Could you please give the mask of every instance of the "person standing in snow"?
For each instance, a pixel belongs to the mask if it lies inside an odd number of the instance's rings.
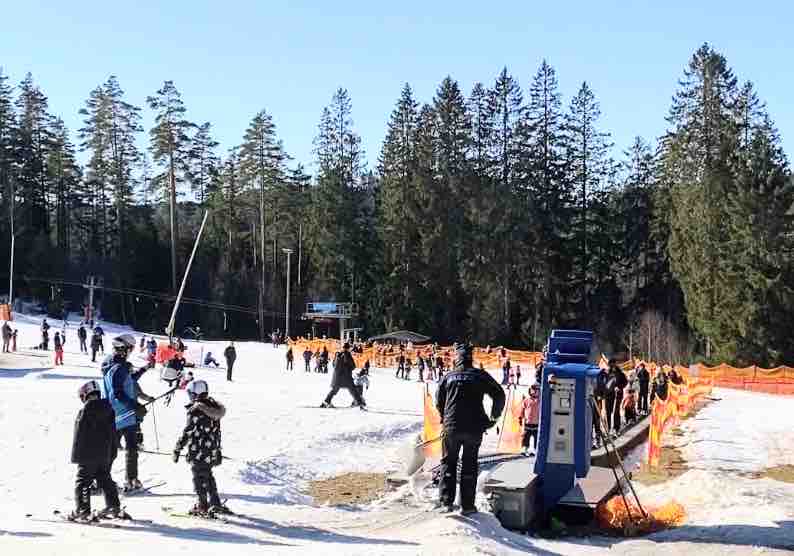
[[[137,401],[139,397],[149,400],[153,399],[141,392],[135,378],[147,370],[148,366],[134,374],[131,363],[126,360],[128,356],[135,348],[135,339],[130,334],[124,334],[113,339],[114,354],[108,356],[102,365],[102,369],[105,395],[110,402],[115,413],[115,423],[119,440],[124,438],[126,461],[126,479],[124,490],[129,491],[140,489],[142,485],[138,478],[138,451],[140,424],[147,412],[144,406]]]
[[[98,339],[98,349],[104,357],[104,331],[101,326],[97,325],[93,331],[94,336]]]
[[[80,349],[80,353],[87,353],[88,351],[86,346],[87,334],[86,330],[83,324],[81,323],[78,329],[78,337]]]
[[[503,373],[502,385],[509,385],[510,381],[510,375],[511,365],[509,357],[506,357],[504,360],[502,369]]]
[[[607,418],[614,436],[620,432],[621,424],[621,414],[623,398],[623,393],[628,383],[627,377],[623,371],[616,363],[614,359],[610,359],[607,383],[607,393],[606,397],[607,407]]]
[[[420,352],[417,357],[417,361],[418,379],[419,382],[423,382],[424,380],[425,360]]]
[[[305,362],[305,372],[310,372],[310,363],[312,356],[312,352],[307,346],[303,353],[303,357]]]
[[[321,406],[325,408],[333,407],[332,402],[333,398],[341,388],[347,389],[356,403],[362,410],[366,407],[366,403],[359,395],[354,383],[352,374],[355,368],[355,363],[349,351],[350,347],[349,343],[344,343],[342,352],[337,353],[334,363],[334,371],[332,380],[331,389],[325,399]]]
[[[456,494],[458,461],[460,456],[462,465],[460,478],[461,512],[467,514],[476,512],[475,495],[478,472],[478,455],[484,432],[497,423],[505,404],[505,395],[502,388],[489,373],[473,368],[473,349],[467,342],[456,345],[454,369],[441,379],[436,396],[436,405],[443,427],[440,493],[440,504],[448,511],[452,511]],[[482,400],[486,394],[493,400],[490,418],[485,413]]]
[[[320,354],[320,359],[321,371],[324,375],[328,373],[329,354],[327,346],[323,346],[323,348]]]
[[[3,340],[2,351],[4,354],[9,352],[11,338],[13,333],[11,328],[7,321],[2,325],[2,342]]]
[[[294,359],[292,347],[290,346],[287,351],[286,354],[286,370],[288,371],[293,370],[293,359]]]
[[[156,361],[157,343],[155,339],[152,336],[147,342],[146,346],[147,350],[147,359],[151,366],[155,366],[154,365]]]
[[[534,452],[537,448],[539,421],[539,411],[540,407],[539,388],[539,384],[533,384],[530,390],[529,397],[524,398],[522,405],[521,419],[524,429],[522,440],[522,445],[526,455],[533,456]],[[531,451],[529,447],[531,438],[533,441],[533,447]]]
[[[227,368],[227,381],[232,381],[233,367],[237,356],[233,340],[227,347],[224,351],[224,356],[226,360]]]
[[[188,513],[201,516],[232,513],[222,503],[219,496],[215,479],[211,468],[222,464],[220,420],[224,417],[226,411],[224,406],[209,396],[207,383],[202,380],[195,380],[188,385],[187,390],[190,402],[186,407],[187,413],[187,422],[173,452],[173,461],[177,464],[183,448],[187,446],[186,460],[191,466],[194,488],[198,501]]]
[[[101,399],[101,389],[98,381],[92,380],[83,385],[78,391],[83,406],[76,416],[71,454],[71,462],[78,465],[75,483],[75,509],[69,516],[69,520],[78,520],[89,519],[91,515],[90,491],[92,483],[96,480],[104,495],[106,507],[100,514],[104,516],[118,516],[121,512],[117,487],[111,476],[111,465],[116,456],[116,432],[114,411],[107,399]]]
[[[359,371],[354,379],[354,385],[356,389],[361,400],[365,401],[364,396],[364,391],[369,389],[369,361],[367,361],[361,371]],[[354,400],[351,405],[351,406],[355,407],[358,403]]]
[[[637,381],[639,385],[639,412],[642,414],[648,414],[648,401],[649,393],[650,375],[644,363],[640,363],[636,375]]]
[[[56,332],[53,340],[55,356],[54,361],[54,366],[63,365],[63,345],[64,341],[61,337],[60,333]]]
[[[18,332],[17,329],[14,329],[11,338],[12,353],[17,351],[17,336]]]

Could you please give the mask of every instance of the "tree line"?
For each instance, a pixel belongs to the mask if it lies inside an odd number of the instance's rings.
[[[0,208],[10,217],[0,222],[1,237],[9,237],[13,212],[16,246],[16,271],[20,276],[84,278],[90,272],[120,293],[105,296],[102,309],[112,318],[161,331],[170,306],[131,291],[175,292],[205,208],[211,215],[189,282],[187,296],[252,309],[250,315],[192,306],[180,312],[180,321],[199,324],[212,335],[260,336],[282,325],[287,276],[284,247],[293,249],[291,285],[293,308],[313,299],[358,302],[365,335],[404,327],[444,340],[465,337],[482,344],[504,344],[539,349],[552,328],[581,327],[596,330],[602,348],[682,362],[697,359],[774,364],[794,360],[794,342],[786,321],[794,315],[792,265],[794,184],[776,127],[750,81],[740,83],[723,56],[706,43],[694,53],[683,71],[666,117],[667,133],[651,140],[638,137],[620,154],[602,125],[597,93],[584,81],[568,101],[563,98],[554,68],[545,60],[523,88],[505,67],[490,83],[475,83],[467,96],[452,76],[444,79],[429,102],[421,102],[406,83],[392,111],[376,167],[367,169],[349,94],[341,87],[322,111],[314,142],[315,173],[310,175],[286,153],[269,112],[255,113],[239,144],[221,154],[210,123],[193,123],[180,93],[171,80],[144,100],[156,117],[145,149],[140,107],[129,101],[115,75],[91,91],[80,113],[84,124],[73,133],[49,110],[47,98],[29,74],[14,88],[0,72]],[[80,289],[54,291],[48,283],[21,279],[19,293],[79,305],[85,293]],[[295,310],[293,330],[306,330]],[[11,255],[4,240],[0,254]]]

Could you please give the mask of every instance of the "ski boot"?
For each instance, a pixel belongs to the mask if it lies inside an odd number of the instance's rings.
[[[120,507],[114,506],[112,507],[110,506],[96,513],[96,517],[99,519],[120,519],[131,520],[132,518],[125,510]]]
[[[461,516],[466,516],[478,513],[478,511],[476,507],[469,507],[465,508],[461,508],[460,513]]]
[[[209,513],[209,509],[206,504],[196,503],[187,513],[190,515],[200,517],[208,517]]]
[[[224,515],[235,515],[228,507],[221,503],[218,504],[210,506],[206,512],[211,516]]]
[[[142,489],[143,485],[139,479],[133,479],[132,481],[127,481],[123,487],[123,492],[128,493],[135,492]]]
[[[321,405],[320,407],[323,408],[334,408],[335,406],[330,402],[326,402],[324,401]]]
[[[93,517],[90,508],[82,508],[71,511],[66,517],[67,521],[82,522],[89,522],[93,521]]]

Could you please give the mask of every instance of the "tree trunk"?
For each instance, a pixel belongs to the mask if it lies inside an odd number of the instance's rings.
[[[177,235],[176,230],[176,185],[173,154],[170,155],[170,167],[169,171],[170,185],[169,205],[170,211],[170,229],[172,279],[172,293],[176,295],[177,289],[177,268],[176,239]]]

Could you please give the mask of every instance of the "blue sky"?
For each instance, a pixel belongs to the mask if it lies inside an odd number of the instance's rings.
[[[355,128],[361,134],[370,166],[376,163],[388,118],[404,83],[409,81],[420,101],[429,101],[446,74],[458,80],[467,95],[476,80],[490,85],[503,65],[526,87],[544,57],[556,68],[565,105],[584,79],[589,82],[602,106],[602,128],[612,133],[618,155],[637,134],[650,139],[663,133],[672,94],[693,51],[706,40],[725,55],[740,80],[752,80],[778,126],[789,155],[794,147],[794,112],[792,108],[794,41],[790,38],[794,5],[785,2],[631,1],[508,2],[426,1],[382,2],[271,2],[248,0],[173,2],[142,0],[125,3],[92,0],[48,1],[5,2],[0,35],[0,65],[16,84],[29,70],[49,97],[51,110],[62,117],[74,132],[81,124],[78,113],[91,89],[115,73],[131,102],[140,106],[167,79],[173,80],[183,95],[191,121],[210,121],[223,150],[239,143],[249,120],[262,107],[272,114],[286,149],[298,162],[311,163],[313,139],[321,111],[339,85],[350,90]],[[151,114],[144,112],[144,127],[151,126]]]

